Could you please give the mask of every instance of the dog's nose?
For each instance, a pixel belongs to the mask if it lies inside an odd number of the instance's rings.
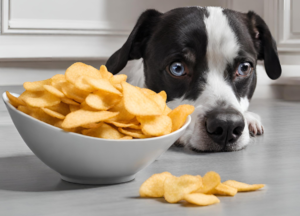
[[[209,136],[212,140],[223,147],[229,143],[233,143],[238,140],[239,136],[240,137],[245,126],[244,119],[241,113],[235,110],[231,109],[226,109],[221,110],[219,109],[211,112],[207,115],[206,124],[206,129]]]

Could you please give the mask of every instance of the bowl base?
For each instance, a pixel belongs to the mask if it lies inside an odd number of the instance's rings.
[[[135,175],[133,175],[122,177],[104,178],[79,178],[69,177],[62,175],[61,174],[61,179],[68,182],[73,183],[79,184],[98,185],[103,185],[116,184],[123,183],[131,181],[135,179]]]

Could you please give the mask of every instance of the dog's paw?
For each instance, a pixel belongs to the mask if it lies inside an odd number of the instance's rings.
[[[254,113],[250,112],[246,112],[245,115],[246,120],[248,125],[249,131],[251,136],[262,135],[264,133],[264,129],[262,124],[261,121],[260,116]]]

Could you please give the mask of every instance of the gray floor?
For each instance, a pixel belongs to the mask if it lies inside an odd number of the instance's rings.
[[[157,161],[139,173],[134,181],[123,184],[108,186],[85,186],[67,183],[60,180],[59,175],[45,165],[31,153],[22,140],[12,123],[1,99],[0,107],[0,215],[40,215],[166,215],[279,215],[299,215],[300,169],[300,103],[295,103],[271,100],[254,100],[249,109],[261,115],[265,128],[265,135],[252,139],[250,144],[246,149],[237,152],[204,154],[188,153],[183,153],[181,149],[172,148]],[[217,171],[221,175],[222,180],[233,179],[249,183],[263,183],[267,185],[265,189],[256,192],[240,193],[233,197],[220,197],[221,203],[216,205],[205,207],[186,206],[182,204],[168,204],[162,199],[142,199],[138,197],[138,190],[143,181],[154,173],[168,171],[175,175],[190,174],[194,175],[198,174],[202,175],[209,170]],[[0,87],[0,94],[6,89],[17,93],[23,90],[19,87]]]

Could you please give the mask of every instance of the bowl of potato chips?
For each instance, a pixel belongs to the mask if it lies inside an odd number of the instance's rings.
[[[59,74],[47,80],[24,83],[25,91],[20,95],[7,92],[3,94],[3,99],[11,117],[19,133],[27,145],[40,160],[60,174],[62,179],[73,183],[90,184],[112,184],[126,182],[134,179],[137,172],[149,165],[169,148],[184,132],[191,120],[190,114],[194,111],[194,107],[190,105],[181,105],[172,110],[166,104],[167,95],[164,91],[156,93],[148,89],[133,86],[126,82],[126,75],[111,75],[103,65],[99,70],[82,63],[75,63],[68,68],[65,75]]]

